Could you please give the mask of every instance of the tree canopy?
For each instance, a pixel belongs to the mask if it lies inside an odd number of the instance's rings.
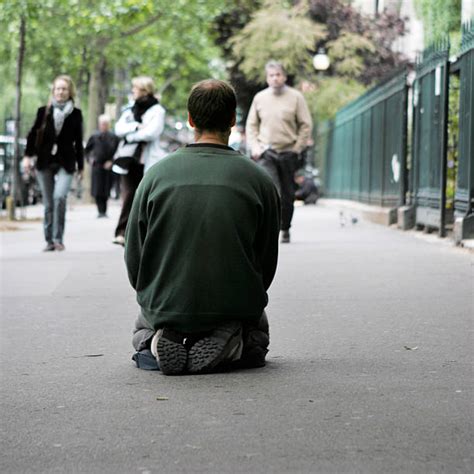
[[[323,25],[313,22],[307,15],[307,9],[297,5],[287,9],[278,2],[267,0],[264,4],[262,9],[258,10],[240,32],[230,40],[234,55],[241,60],[240,65],[241,70],[251,79],[264,81],[265,77],[264,66],[270,59],[278,58],[290,74],[301,73],[307,73],[312,67],[308,61],[308,51],[314,49],[314,45],[325,36],[326,30]]]
[[[220,0],[198,0],[191,2],[180,0],[169,2],[162,0],[44,0],[40,3],[34,0],[10,0],[0,4],[0,54],[3,60],[0,69],[0,77],[8,92],[12,89],[18,39],[18,31],[21,15],[26,19],[26,39],[24,109],[27,117],[31,118],[32,110],[46,100],[49,94],[49,86],[53,78],[60,73],[70,74],[77,83],[81,106],[92,114],[92,125],[104,103],[126,94],[130,78],[135,75],[147,74],[153,77],[161,93],[164,106],[172,113],[182,113],[185,107],[185,98],[191,83],[211,75],[223,75],[223,67],[212,59],[219,57],[219,52],[212,40],[212,33],[209,29],[210,21],[223,8]],[[0,100],[0,118],[8,117],[11,106],[8,95]]]
[[[331,117],[344,104],[355,98],[369,86],[401,67],[406,62],[402,55],[394,52],[392,46],[395,40],[404,33],[404,22],[397,14],[385,12],[377,18],[366,17],[351,7],[349,3],[342,0],[296,0],[292,2],[281,0],[265,0],[252,8],[247,6],[244,22],[238,8],[229,11],[217,18],[219,43],[231,65],[229,72],[239,94],[239,103],[245,115],[249,107],[253,94],[247,93],[246,88],[255,92],[255,84],[264,87],[264,65],[270,58],[281,61],[289,74],[289,81],[302,85],[315,117],[320,121]],[[331,66],[324,74],[314,72],[311,58],[320,48],[324,48],[330,58]],[[229,17],[234,19],[233,26],[229,27]]]
[[[356,11],[345,0],[178,0],[171,3],[163,0],[10,0],[0,3],[0,76],[5,92],[0,98],[0,121],[11,115],[14,99],[14,78],[17,55],[20,18],[24,17],[26,25],[26,49],[23,80],[23,134],[29,126],[37,107],[48,99],[51,80],[58,74],[66,73],[72,76],[78,86],[78,102],[88,118],[88,132],[94,128],[97,115],[103,111],[105,103],[115,102],[118,110],[126,102],[132,76],[144,74],[152,76],[155,80],[164,106],[171,114],[184,116],[186,97],[192,83],[207,77],[229,77],[237,90],[241,109],[245,113],[255,92],[264,86],[264,64],[270,59],[280,59],[290,73],[290,82],[311,84],[306,90],[316,116],[321,120],[330,117],[341,105],[355,97],[367,87],[403,63],[403,58],[392,50],[393,41],[404,32],[404,21],[388,12],[370,20]],[[332,67],[322,75],[314,73],[311,58],[320,47],[326,48]]]

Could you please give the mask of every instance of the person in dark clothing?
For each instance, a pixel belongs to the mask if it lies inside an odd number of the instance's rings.
[[[39,107],[33,126],[27,136],[27,142],[23,164],[25,170],[30,170],[33,166],[33,157],[36,157],[36,167],[39,184],[42,192],[44,208],[44,236],[47,244],[43,251],[61,251],[65,249],[63,238],[64,233],[67,198],[76,169],[80,181],[83,170],[83,120],[81,110],[74,106],[75,87],[71,78],[66,75],[61,75],[55,78],[52,88],[52,96],[47,106]]]
[[[107,217],[107,203],[110,193],[112,182],[112,167],[113,159],[119,140],[110,130],[110,117],[107,115],[100,115],[98,121],[98,131],[91,136],[88,141],[85,150],[86,156],[92,167],[92,172],[91,195],[95,198],[98,211],[98,218]]]
[[[136,291],[141,313],[136,323],[133,341],[137,353],[134,358],[140,368],[155,357],[155,363],[166,375],[209,372],[231,367],[259,367],[264,365],[269,341],[268,320],[263,310],[268,302],[267,292],[276,271],[280,222],[280,203],[278,192],[269,175],[254,162],[228,146],[229,136],[236,117],[236,96],[231,86],[220,80],[206,80],[194,85],[188,100],[188,121],[195,131],[195,142],[173,153],[151,168],[139,185],[130,214],[125,241],[125,258],[130,283]]]
[[[319,197],[318,189],[315,183],[313,178],[305,175],[304,170],[299,172],[295,173],[295,182],[298,187],[295,193],[295,199],[298,200],[303,201],[305,205],[310,204],[316,204]]]

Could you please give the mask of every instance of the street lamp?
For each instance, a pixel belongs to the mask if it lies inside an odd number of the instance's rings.
[[[313,64],[314,68],[318,71],[324,71],[328,69],[330,65],[330,61],[329,58],[326,53],[324,48],[319,48],[316,55],[313,58]]]

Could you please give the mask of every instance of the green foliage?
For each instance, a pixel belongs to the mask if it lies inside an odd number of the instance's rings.
[[[338,38],[327,43],[329,51],[328,55],[334,65],[334,69],[338,75],[344,76],[348,76],[353,78],[359,76],[362,72],[364,68],[364,55],[368,53],[374,53],[376,49],[373,43],[368,39],[361,35],[348,32],[343,32]]]
[[[177,113],[184,113],[187,95],[192,84],[209,76],[222,77],[225,72],[223,66],[219,68],[219,62],[211,61],[219,56],[219,49],[213,44],[211,33],[201,26],[208,23],[208,17],[217,13],[216,1],[212,9],[212,2],[206,2],[206,7],[199,9],[184,8],[176,11],[172,14],[162,16],[159,21],[134,36],[131,42],[116,41],[109,47],[108,61],[120,67],[126,67],[129,77],[140,74],[145,74],[153,77],[162,96],[162,101],[167,110]]]
[[[26,17],[26,54],[24,68],[24,84],[29,84],[23,91],[23,113],[29,113],[30,107],[35,108],[47,99],[49,86],[53,78],[60,73],[70,74],[78,85],[82,100],[83,109],[87,99],[88,84],[93,68],[99,57],[105,57],[105,70],[100,82],[105,92],[127,89],[130,84],[116,83],[113,72],[118,69],[125,71],[128,78],[141,74],[148,74],[154,78],[159,89],[164,85],[168,85],[163,92],[163,104],[170,113],[184,113],[186,96],[193,82],[214,75],[223,75],[223,69],[215,59],[220,54],[207,25],[228,4],[219,0],[176,0],[169,2],[162,0],[41,0],[9,0],[0,2],[0,55],[2,62],[0,69],[0,79],[4,90],[12,92],[17,58],[19,18],[22,12]],[[12,102],[3,96],[0,100],[0,121],[11,114]],[[109,101],[114,99],[113,95],[108,94]]]
[[[224,52],[235,64],[230,71],[233,79],[239,79],[243,74],[246,79],[263,83],[265,78],[264,65],[270,58],[282,61],[297,87],[305,82],[309,102],[318,122],[331,118],[339,108],[356,97],[376,81],[397,69],[405,61],[401,55],[392,51],[392,43],[404,33],[404,21],[394,14],[384,13],[376,19],[363,16],[343,0],[296,0],[291,2],[266,0],[247,23],[236,30],[226,28],[228,22],[221,19],[219,24],[224,26],[221,30],[221,42]],[[325,47],[331,62],[330,69],[323,73],[315,73],[311,58],[320,47]],[[242,103],[242,93],[239,89],[240,105],[245,112],[250,103]],[[245,86],[244,80],[239,82]]]
[[[455,51],[459,48],[460,40],[461,14],[462,0],[415,0],[415,4],[417,15],[423,20],[425,39],[425,47],[445,37],[448,32],[451,40],[451,49]]]
[[[28,100],[23,100],[22,109],[22,115],[20,125],[20,130],[23,136],[28,131],[32,124],[36,115],[36,111],[39,104],[45,103],[49,94],[49,87],[42,88],[38,87],[36,80],[33,76],[28,75],[24,78],[23,87],[23,95]],[[10,80],[5,82],[2,86],[2,92],[0,95],[0,135],[5,133],[5,121],[13,118],[15,102],[15,84],[14,71],[8,70],[7,72],[5,66],[0,66],[0,77],[5,78],[10,77]]]
[[[305,93],[305,95],[308,105],[317,124],[321,123],[329,118],[334,117],[337,111],[345,105],[358,97],[365,92],[366,87],[356,80],[344,77],[326,77],[317,81],[316,86],[313,90]]]
[[[264,65],[271,59],[279,60],[283,63],[289,74],[303,73],[311,71],[311,65],[308,59],[308,50],[313,49],[316,42],[325,36],[325,27],[313,22],[306,16],[305,10],[298,7],[286,8],[280,3],[266,2],[263,8],[255,13],[251,21],[235,36],[231,40],[235,56],[241,61],[240,68],[251,80],[265,80]]]
[[[447,171],[446,204],[447,208],[453,208],[455,195],[459,148],[459,118],[460,96],[460,77],[454,74],[450,78],[448,113],[448,133],[447,156]]]

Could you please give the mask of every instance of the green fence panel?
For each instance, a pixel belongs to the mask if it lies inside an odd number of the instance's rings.
[[[336,155],[336,159],[334,163],[334,188],[336,197],[340,198],[342,193],[342,187],[344,168],[344,156],[345,152],[344,133],[343,125],[340,125],[335,128],[334,139],[335,143],[339,144],[340,152]]]
[[[372,144],[370,157],[371,161],[370,174],[370,188],[369,203],[372,204],[381,206],[383,201],[382,196],[383,159],[384,155],[384,138],[385,128],[384,117],[385,113],[384,106],[384,102],[376,104],[373,108],[372,119],[372,137],[371,144]]]
[[[362,115],[362,121],[361,140],[362,144],[361,151],[361,165],[360,196],[361,203],[369,203],[371,180],[371,149],[372,131],[371,127],[372,121],[372,110],[368,109]]]
[[[353,125],[352,121],[344,123],[344,147],[343,160],[344,158],[343,167],[343,176],[341,194],[342,199],[350,199],[352,195],[352,186],[351,179],[352,171],[351,156],[353,136]]]
[[[351,188],[352,192],[351,195],[351,199],[356,200],[360,200],[360,191],[361,169],[361,148],[362,144],[361,140],[362,132],[362,118],[359,114],[355,119],[353,123],[353,132],[352,149],[353,153],[352,166],[351,175],[352,173]]]
[[[330,197],[350,199],[381,206],[403,205],[405,196],[406,150],[406,105],[408,89],[406,82],[406,73],[396,75],[396,76],[373,88],[338,112],[333,124],[333,132],[326,150],[324,185],[326,194]]]
[[[407,98],[406,94],[399,93],[389,98],[386,102],[386,116],[385,121],[389,126],[388,133],[385,133],[384,154],[387,158],[384,162],[383,179],[382,185],[383,189],[382,193],[384,206],[395,206],[399,203],[403,203],[406,191],[406,132]],[[391,117],[403,117],[403,120],[392,120]]]
[[[414,136],[413,163],[414,167],[413,196],[416,210],[415,221],[416,225],[439,229],[440,236],[445,236],[446,167],[447,125],[449,82],[449,43],[446,41],[428,48],[417,62],[416,67],[416,78],[414,84],[413,108],[414,126],[413,132]]]
[[[333,130],[333,126],[331,121],[326,121],[318,125],[315,145],[316,161],[316,165],[319,170],[321,182],[321,193],[326,194],[327,181],[325,177],[329,176],[328,172],[330,165],[328,161],[328,157],[330,153],[331,138]]]
[[[461,54],[459,61],[460,65],[460,106],[459,129],[459,144],[458,167],[454,207],[456,217],[465,217],[474,213],[474,21],[463,27]]]

